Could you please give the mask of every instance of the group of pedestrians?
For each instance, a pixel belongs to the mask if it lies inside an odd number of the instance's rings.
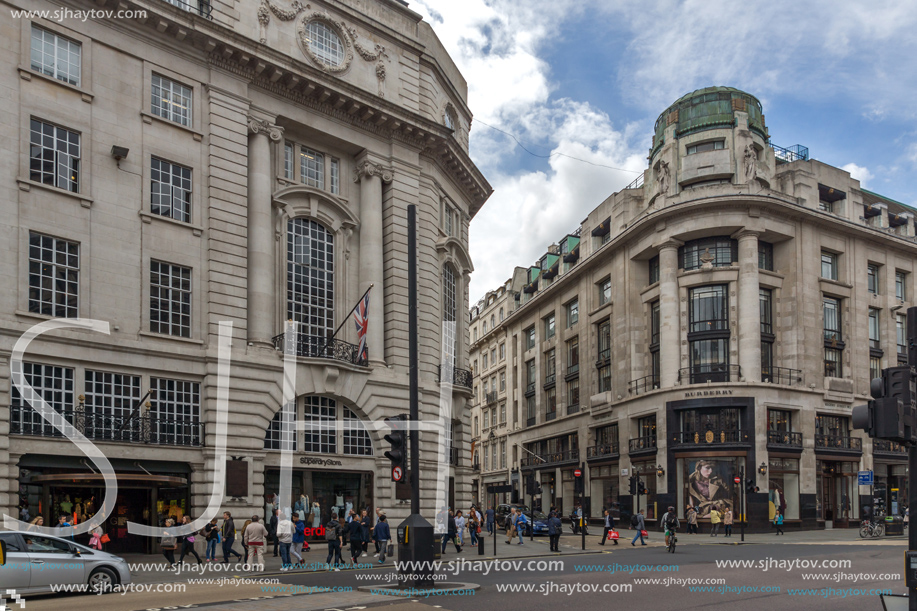
[[[337,571],[348,566],[342,559],[342,551],[345,545],[349,540],[350,550],[350,568],[356,568],[361,557],[368,556],[368,544],[371,540],[375,545],[375,554],[380,564],[384,563],[391,538],[391,533],[385,513],[376,508],[377,523],[372,525],[366,509],[362,510],[359,515],[353,509],[345,519],[341,519],[336,512],[333,512],[330,520],[325,526],[325,535],[328,546],[327,565]]]

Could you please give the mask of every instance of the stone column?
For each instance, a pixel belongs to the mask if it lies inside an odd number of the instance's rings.
[[[249,117],[248,194],[248,310],[248,338],[253,344],[270,347],[272,336],[280,330],[273,325],[274,307],[274,236],[271,194],[272,169],[271,160],[271,141],[279,141],[282,137],[282,129],[263,120]]]
[[[680,356],[681,336],[679,320],[679,294],[677,277],[678,269],[678,247],[682,244],[674,239],[664,243],[659,247],[660,269],[660,283],[659,287],[660,305],[660,388],[668,388],[676,385],[680,366]]]
[[[385,366],[384,321],[384,267],[382,197],[382,182],[390,183],[392,179],[392,170],[371,161],[364,156],[356,164],[354,181],[360,183],[360,254],[359,295],[361,295],[373,284],[373,289],[370,295],[369,318],[367,334],[367,346],[369,359],[372,364]]]
[[[738,282],[738,328],[732,332],[738,332],[738,352],[741,375],[745,380],[757,382],[761,380],[761,345],[758,264],[758,232],[742,231],[735,236],[738,240],[739,277]]]

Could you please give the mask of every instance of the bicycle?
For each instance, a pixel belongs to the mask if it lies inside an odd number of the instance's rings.
[[[885,527],[884,523],[871,520],[865,520],[861,522],[861,526],[859,532],[860,537],[865,539],[870,537],[875,538],[883,537],[885,533]]]
[[[674,554],[677,540],[676,531],[672,530],[666,530],[665,535],[669,540],[669,544],[666,549],[669,552]]]

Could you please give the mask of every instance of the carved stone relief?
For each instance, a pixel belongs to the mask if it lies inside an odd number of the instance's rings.
[[[391,61],[384,45],[377,43],[362,44],[356,28],[343,21],[337,21],[327,13],[320,11],[315,11],[303,17],[296,26],[297,40],[303,53],[325,72],[332,73],[341,73],[348,69],[352,61],[354,51],[366,62],[375,63],[375,73],[378,85],[377,93],[380,97],[385,95],[386,66],[384,61]],[[314,21],[322,21],[338,35],[344,48],[344,60],[337,66],[330,65],[317,56],[312,50],[307,32],[308,24]],[[260,42],[264,45],[267,41],[267,30],[272,14],[281,21],[292,21],[302,13],[311,9],[311,5],[294,0],[290,9],[282,9],[267,0],[262,0],[257,12],[260,29]],[[372,44],[372,50],[367,46]]]

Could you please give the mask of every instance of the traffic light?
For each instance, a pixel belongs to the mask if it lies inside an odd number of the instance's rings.
[[[526,492],[529,496],[533,496],[535,493],[535,478],[534,473],[531,473],[526,476]]]
[[[881,378],[872,379],[870,390],[873,400],[862,406],[855,406],[852,411],[852,423],[854,428],[865,430],[870,437],[905,443],[917,442],[917,391],[915,391],[915,379],[917,375],[911,367],[902,366],[883,369]]]
[[[629,493],[632,495],[637,495],[637,476],[631,476],[629,479]]]
[[[533,496],[541,495],[543,493],[542,488],[542,486],[540,482],[536,481],[534,485],[534,494]]]
[[[390,433],[385,435],[384,438],[390,445],[390,450],[384,452],[384,456],[391,461],[392,471],[392,480],[397,482],[402,480],[407,469],[406,454],[406,449],[407,443],[405,422],[406,418],[403,416],[396,416],[383,419],[391,429]]]
[[[648,494],[648,490],[643,480],[638,479],[637,487],[638,491],[638,495],[646,495]]]
[[[751,494],[755,493],[755,489],[756,487],[754,478],[746,478],[745,483],[745,490],[746,494]]]

